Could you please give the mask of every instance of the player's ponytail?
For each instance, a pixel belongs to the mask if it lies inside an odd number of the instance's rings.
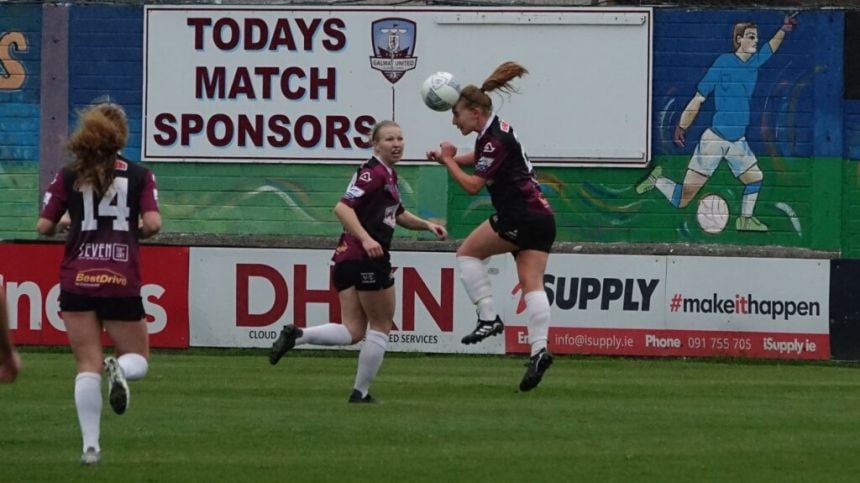
[[[83,187],[90,186],[102,198],[111,185],[115,176],[114,167],[117,153],[125,146],[128,135],[128,124],[125,112],[121,107],[113,103],[102,103],[85,109],[80,113],[78,126],[66,146],[75,157],[71,166],[78,174],[74,187],[79,190]]]
[[[500,90],[509,94],[519,92],[509,82],[515,78],[522,77],[523,75],[528,74],[528,70],[517,63],[509,61],[497,67],[494,71],[484,82],[481,87],[481,91],[487,93],[497,90]]]
[[[521,77],[529,72],[526,68],[515,62],[508,61],[498,66],[488,78],[483,83],[480,87],[473,85],[467,85],[461,90],[459,101],[465,109],[470,109],[479,108],[486,113],[492,111],[492,101],[488,94],[494,91],[499,90],[508,94],[519,92],[510,83],[511,80]]]

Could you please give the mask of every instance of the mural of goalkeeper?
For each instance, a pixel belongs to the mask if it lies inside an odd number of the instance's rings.
[[[759,50],[758,26],[750,22],[741,22],[734,25],[732,34],[735,51],[718,57],[698,84],[696,93],[684,109],[674,133],[674,142],[682,148],[686,143],[686,131],[694,121],[702,105],[710,94],[714,94],[715,110],[711,125],[701,136],[688,165],[682,185],[662,175],[662,167],[658,166],[642,181],[636,187],[636,193],[642,194],[657,188],[674,207],[683,208],[689,204],[725,158],[732,172],[744,186],[740,215],[736,220],[736,230],[741,231],[765,232],[769,228],[752,214],[762,185],[763,174],[746,140],[745,133],[750,121],[750,99],[756,87],[759,67],[766,63],[779,48],[787,32],[792,31],[797,24],[796,13],[785,16],[783,24],[771,39]]]

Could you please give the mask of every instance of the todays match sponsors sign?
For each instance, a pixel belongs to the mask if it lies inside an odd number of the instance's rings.
[[[59,266],[65,247],[61,244],[28,244],[0,243],[0,284],[5,288],[8,301],[12,340],[19,345],[67,345],[65,326],[59,314]],[[142,246],[140,250],[141,274],[144,284],[141,291],[150,335],[150,346],[158,348],[188,348],[188,247],[176,247]],[[92,256],[109,256],[119,250],[102,250],[92,247]],[[110,341],[105,334],[102,342],[107,345]]]
[[[464,150],[474,148],[451,127],[451,114],[431,111],[419,100],[419,88],[425,78],[437,71],[451,72],[462,85],[480,85],[502,61],[518,60],[531,72],[514,83],[525,96],[515,99],[493,94],[496,109],[517,128],[533,162],[560,164],[603,164],[641,167],[650,160],[650,84],[652,11],[647,8],[599,9],[408,7],[320,7],[147,5],[144,9],[144,62],[142,156],[146,161],[267,162],[302,162],[329,163],[366,160],[371,154],[368,136],[374,123],[386,119],[397,120],[408,137],[404,159],[425,162],[425,151],[443,140],[454,138]],[[557,46],[586,46],[565,51],[563,59],[552,53]],[[600,112],[600,116],[568,117],[570,112]],[[529,125],[537,111],[544,122]]]
[[[290,323],[303,327],[342,322],[338,294],[332,285],[330,268],[331,250],[204,248],[193,247],[191,251],[190,275],[191,345],[207,347],[270,347],[283,325]],[[440,353],[504,353],[503,340],[498,336],[479,345],[464,346],[459,340],[474,328],[475,318],[474,308],[456,278],[453,253],[426,253],[392,252],[392,264],[395,269],[396,307],[394,319],[395,328],[389,334],[389,350]],[[498,264],[504,261],[490,263],[491,272],[497,275],[505,271]],[[303,348],[321,348],[317,346],[299,346]],[[495,283],[500,289],[505,283]]]
[[[829,359],[829,262],[809,260],[688,257],[647,257],[604,255],[576,255],[554,254],[550,258],[544,283],[553,309],[549,345],[554,352],[617,355],[680,356],[733,356],[794,359]],[[506,331],[506,351],[523,352],[528,350],[525,322],[520,302],[515,302]]]

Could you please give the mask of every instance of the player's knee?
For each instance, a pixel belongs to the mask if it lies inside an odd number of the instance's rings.
[[[128,380],[136,380],[144,378],[148,372],[148,362],[146,358],[140,354],[134,353],[128,353],[120,356],[117,360],[123,370],[123,373]]]
[[[347,328],[351,338],[351,344],[355,344],[363,340],[365,336],[367,330],[367,326],[366,322],[360,323],[362,324],[357,323],[349,324],[343,323]]]

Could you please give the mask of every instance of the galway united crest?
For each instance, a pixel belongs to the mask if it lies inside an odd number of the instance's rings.
[[[406,72],[415,68],[417,64],[417,58],[413,56],[416,40],[416,23],[410,20],[399,18],[386,18],[372,22],[371,30],[373,54],[370,58],[371,67],[381,72],[389,82],[393,84],[399,81]]]

